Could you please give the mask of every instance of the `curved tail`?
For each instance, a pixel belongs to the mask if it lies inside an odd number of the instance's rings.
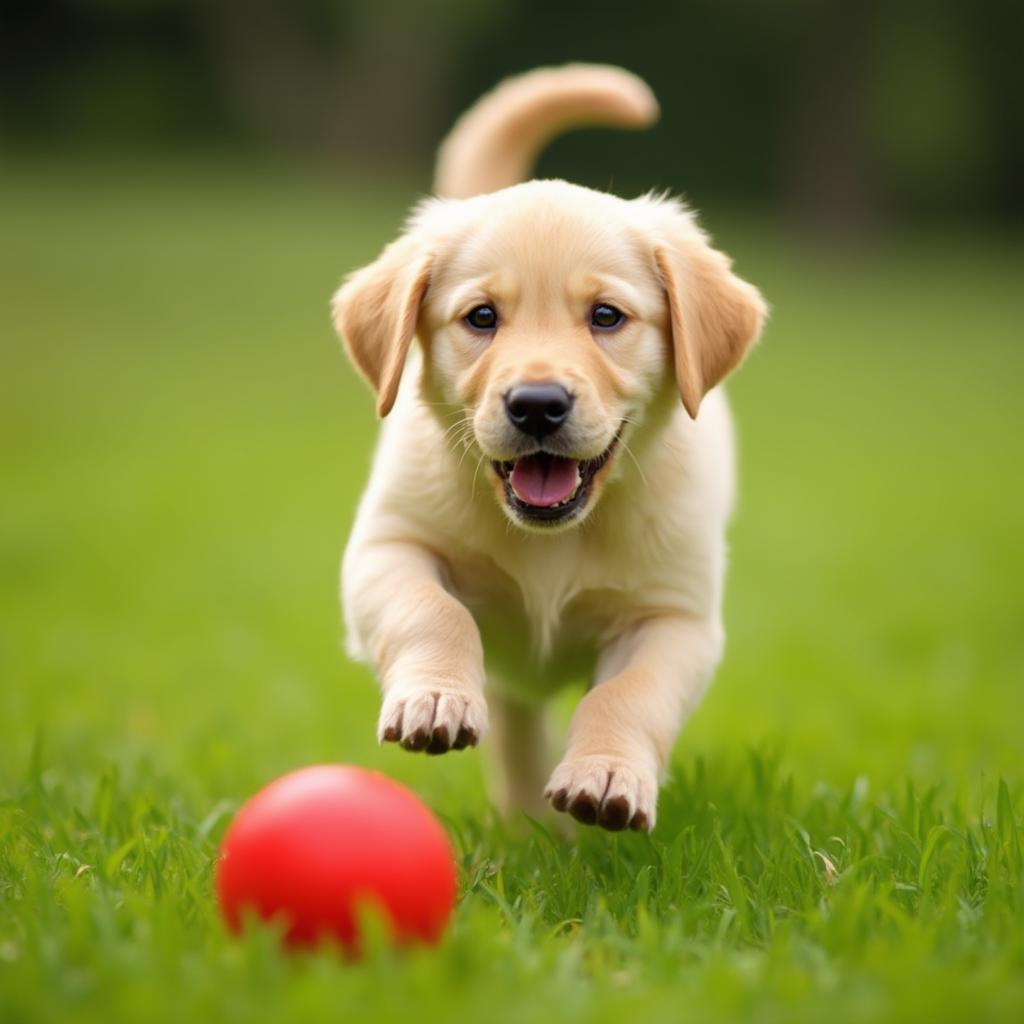
[[[639,129],[656,121],[660,109],[652,92],[641,79],[617,67],[600,65],[572,64],[561,67],[538,69],[506,80],[472,106],[457,122],[439,149],[435,178],[435,194],[451,198],[465,198],[510,186],[528,178],[537,155],[555,136],[571,128],[592,125]]]

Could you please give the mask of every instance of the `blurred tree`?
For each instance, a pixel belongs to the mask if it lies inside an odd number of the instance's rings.
[[[890,207],[923,210],[954,204],[966,209],[984,205],[985,197],[992,194],[996,156],[994,125],[986,99],[984,58],[972,29],[973,17],[962,3],[908,3],[879,8],[871,53],[871,74],[864,84],[872,148]]]
[[[872,187],[871,162],[872,155],[865,114],[865,96],[869,74],[872,37],[877,5],[867,0],[835,0],[829,3],[817,3],[812,0],[793,0],[785,5],[785,38],[789,40],[790,58],[786,65],[787,94],[780,122],[783,143],[780,166],[784,194],[796,216],[804,223],[831,233],[861,230],[876,218],[876,196]]]
[[[472,29],[478,7],[463,0],[435,0],[431,4],[375,2],[371,0],[351,0],[343,4],[321,0],[290,4],[274,0],[187,0],[231,112],[253,135],[280,145],[320,144],[353,155],[385,156],[392,159],[413,159],[436,143],[439,118],[448,105],[446,93],[456,43],[455,24],[464,33]]]

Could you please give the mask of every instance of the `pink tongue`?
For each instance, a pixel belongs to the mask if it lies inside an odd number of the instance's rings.
[[[516,460],[510,479],[512,489],[521,500],[530,505],[542,507],[553,506],[566,499],[575,490],[578,474],[578,464],[576,460],[544,455],[532,455]]]

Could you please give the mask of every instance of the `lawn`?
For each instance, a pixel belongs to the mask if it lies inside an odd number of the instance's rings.
[[[741,502],[732,535],[727,661],[677,747],[652,837],[581,830],[572,840],[524,822],[507,828],[488,809],[477,752],[430,760],[374,744],[374,682],[342,654],[336,565],[367,470],[374,429],[371,401],[342,358],[328,325],[327,297],[343,271],[370,257],[395,230],[413,187],[399,181],[335,180],[323,172],[225,161],[125,164],[12,162],[0,173],[2,321],[0,328],[0,1021],[435,1020],[991,1021],[1024,1019],[1024,577],[1020,296],[1024,242],[964,229],[866,238],[840,254],[766,219],[712,210],[707,223],[775,306],[767,338],[731,387],[742,444]],[[284,956],[266,930],[228,938],[211,899],[212,860],[234,808],[265,781],[293,767],[328,759],[376,766],[409,784],[442,816],[458,853],[461,891],[453,924],[439,949],[398,956],[378,947],[358,966],[331,954]]]

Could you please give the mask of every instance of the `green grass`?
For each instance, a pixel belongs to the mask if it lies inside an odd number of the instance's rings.
[[[742,496],[732,541],[728,655],[715,685],[679,742],[652,838],[581,831],[574,840],[503,827],[488,810],[476,753],[428,760],[374,745],[374,683],[341,654],[336,580],[339,555],[367,469],[374,428],[370,400],[343,362],[327,323],[326,300],[342,271],[369,257],[394,231],[411,191],[394,183],[341,182],[280,167],[14,164],[0,178],[3,308],[0,401],[0,1021],[295,1019],[392,1020],[1018,1020],[1024,1018],[1024,745],[1022,741],[1024,428],[1018,300],[1024,249],[1018,240],[950,232],[885,239],[839,257],[763,221],[711,211],[708,224],[775,305],[768,337],[731,388],[742,440]],[[371,764],[410,784],[444,817],[458,852],[462,887],[455,919],[440,949],[397,956],[379,947],[359,966],[331,954],[283,956],[269,932],[227,937],[211,897],[211,860],[234,807],[275,774],[322,759]]]

